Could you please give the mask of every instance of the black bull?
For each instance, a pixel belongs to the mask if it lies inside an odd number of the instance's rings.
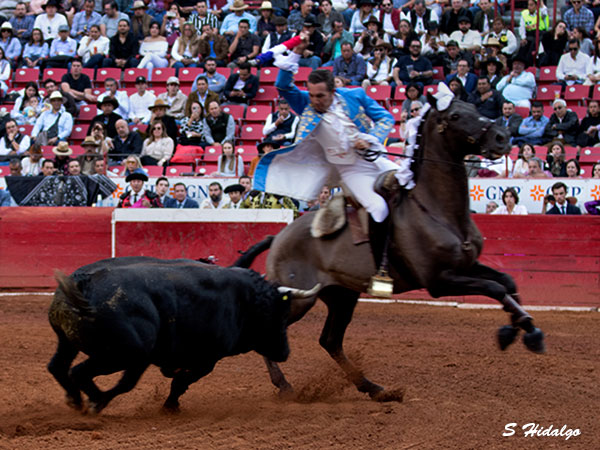
[[[177,411],[180,397],[192,383],[211,372],[217,362],[224,357],[254,351],[274,361],[285,361],[289,353],[286,329],[291,297],[314,294],[318,288],[311,292],[276,287],[251,270],[239,268],[224,268],[188,260],[162,260],[144,257],[130,257],[103,260],[80,268],[69,277],[57,273],[58,287],[49,311],[49,320],[58,338],[58,349],[47,367],[65,390],[68,404],[77,409],[83,409],[81,390],[88,396],[88,411],[98,413],[117,395],[130,391],[150,364],[160,367],[163,375],[173,378],[170,393],[164,405],[165,409]],[[118,372],[125,371],[116,386],[103,393],[93,382],[94,377]],[[70,369],[72,363],[79,351],[89,355],[88,359]]]

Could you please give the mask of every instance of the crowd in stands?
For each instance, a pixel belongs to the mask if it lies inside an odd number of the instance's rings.
[[[533,177],[583,177],[599,176],[591,165],[600,159],[600,115],[600,39],[600,7],[593,2],[572,0],[552,26],[547,6],[528,0],[513,30],[508,25],[509,2],[484,0],[320,0],[245,2],[241,0],[45,0],[29,0],[0,8],[0,95],[6,114],[0,123],[0,163],[23,175],[104,173],[130,176],[129,161],[148,168],[187,165],[186,173],[229,177],[252,176],[260,154],[293,143],[299,120],[285,100],[279,100],[273,84],[278,68],[268,66],[256,67],[256,56],[304,31],[309,34],[309,45],[300,58],[299,86],[304,86],[306,72],[319,68],[332,70],[338,87],[361,88],[393,113],[397,123],[386,144],[402,147],[408,119],[417,115],[438,83],[446,83],[459,99],[472,103],[482,115],[509,129],[514,150],[510,156],[492,162],[470,157],[467,166],[470,176]]]

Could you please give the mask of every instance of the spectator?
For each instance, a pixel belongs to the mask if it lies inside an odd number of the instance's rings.
[[[493,212],[493,214],[512,215],[528,215],[526,207],[522,205],[518,205],[519,199],[518,193],[515,188],[509,186],[502,194],[502,199],[504,206],[501,206]]]
[[[188,20],[193,26],[199,35],[204,25],[208,25],[212,28],[218,28],[219,21],[217,17],[213,14],[208,11],[207,0],[200,0],[196,3],[194,12],[189,16]]]
[[[329,201],[331,197],[331,191],[328,185],[324,185],[321,190],[317,199],[310,203],[314,203],[307,211],[316,211],[320,209],[325,207]]]
[[[448,35],[452,35],[451,34],[459,29],[459,18],[466,17],[472,20],[472,15],[470,11],[463,7],[463,0],[451,0],[451,7],[442,15],[441,24],[441,30]]]
[[[17,60],[21,57],[22,47],[20,40],[13,35],[13,28],[10,22],[4,22],[0,27],[0,47],[5,53],[6,58],[10,61],[13,67],[16,68],[17,66]]]
[[[513,59],[511,72],[500,80],[497,86],[497,90],[502,93],[503,97],[517,106],[522,107],[530,107],[530,101],[534,96],[536,88],[535,75],[524,70],[526,66],[526,60],[519,55]]]
[[[182,35],[174,42],[171,52],[171,66],[177,69],[185,67],[198,67],[199,63],[199,53],[200,37],[191,23],[185,22],[182,27]]]
[[[42,150],[40,146],[33,145],[29,148],[28,155],[21,160],[22,168],[22,176],[38,176],[42,170],[43,165],[45,160],[42,156]]]
[[[121,119],[116,122],[115,126],[117,134],[108,144],[109,149],[108,152],[108,156],[115,161],[120,162],[128,155],[134,154],[139,155],[142,149],[142,140],[138,132],[136,131],[131,132],[126,121]]]
[[[181,127],[181,134],[180,143],[184,145],[191,145],[205,147],[207,144],[205,140],[206,130],[205,131],[204,111],[203,106],[197,101],[191,102],[190,111],[190,115],[183,120]]]
[[[410,21],[412,29],[420,37],[425,34],[426,34],[430,27],[430,23],[435,22],[436,24],[440,21],[436,11],[427,8],[426,5],[425,0],[415,0],[412,8],[407,15]]]
[[[541,39],[541,43],[543,50],[540,57],[540,66],[556,66],[564,52],[564,50],[567,45],[569,38],[567,30],[567,26],[565,22],[561,20],[558,20],[552,29],[544,33]]]
[[[329,39],[333,33],[333,22],[338,21],[344,23],[343,17],[341,13],[333,9],[332,0],[322,0],[320,3],[320,12],[317,17],[317,21],[321,26],[321,31],[326,38]],[[398,16],[397,14],[399,23],[399,13]],[[381,23],[384,20],[380,19]],[[276,25],[275,20],[273,20],[275,25]]]
[[[590,31],[594,29],[594,14],[586,6],[582,6],[582,0],[570,0],[572,7],[564,13],[563,18],[567,25],[568,31],[572,32],[577,27],[582,26],[586,31]]]
[[[347,80],[346,84],[357,86],[360,86],[366,75],[366,65],[363,57],[359,54],[354,53],[352,45],[348,43],[344,43],[341,47],[342,55],[334,60],[333,71],[334,76],[339,76]]]
[[[22,176],[22,168],[21,161],[17,158],[11,158],[9,162],[9,176]]]
[[[538,23],[538,6],[536,0],[528,0],[527,9],[522,10],[521,13],[520,25],[518,31],[521,38],[519,55],[524,58],[526,63],[529,64],[533,63],[531,55],[533,50],[535,50],[536,36],[536,29],[539,28],[540,34],[550,29],[547,9],[543,4],[542,0],[541,1],[539,12],[539,26]]]
[[[251,74],[251,66],[245,62],[240,64],[238,73],[234,73],[229,77],[225,86],[223,95],[228,102],[238,104],[248,104],[256,95],[258,91],[259,83],[258,77]]]
[[[493,89],[487,77],[480,77],[477,82],[477,88],[469,96],[468,101],[473,104],[474,104],[479,113],[484,116],[494,120],[502,115],[502,108],[504,100],[497,90]]]
[[[389,41],[399,30],[400,21],[403,14],[399,9],[395,8],[392,0],[383,0],[381,3],[381,7],[378,14],[379,21],[383,24],[383,31],[386,41]],[[410,18],[412,23],[413,18],[412,15]],[[430,16],[427,20],[432,20]]]
[[[103,62],[109,55],[110,42],[108,38],[101,35],[99,25],[92,25],[89,29],[89,34],[81,39],[77,53],[82,59],[85,68],[97,68],[102,67]]]
[[[389,56],[389,52],[392,48],[390,44],[380,39],[376,43],[374,51],[374,56],[369,58],[366,65],[366,77],[361,84],[364,89],[371,85],[389,85],[393,79],[393,71],[397,61]]]
[[[36,17],[33,27],[42,30],[45,42],[58,37],[58,30],[61,25],[68,25],[67,19],[61,14],[57,14],[59,4],[58,4],[57,0],[48,0],[42,7],[45,12]]]
[[[585,147],[596,146],[600,141],[599,135],[600,125],[600,111],[599,102],[596,100],[588,100],[587,105],[588,103],[587,115],[582,120],[577,135],[576,143],[579,149]]]
[[[562,143],[558,141],[554,141],[556,142],[551,142],[548,146],[548,150],[546,158],[547,165],[551,174],[555,177],[566,177],[565,149]]]
[[[446,76],[457,73],[458,67],[458,62],[462,59],[468,59],[462,55],[457,42],[449,39],[446,44],[446,52],[443,56],[444,75]]]
[[[209,78],[209,82],[213,78],[217,66],[221,67],[225,67],[227,64],[229,52],[229,44],[226,38],[217,33],[217,29],[205,24],[202,28],[202,32],[199,43],[199,54],[204,61],[205,74],[207,77],[209,68],[207,64],[209,60],[214,62],[214,69],[212,69],[212,74]],[[225,83],[224,79],[220,90],[222,91]],[[223,75],[217,73],[218,77]],[[212,82],[211,83],[211,89],[213,89]]]
[[[155,68],[163,68],[168,66],[168,61],[166,58],[168,50],[168,44],[165,37],[160,35],[160,26],[157,22],[153,22],[150,26],[150,35],[144,39],[140,46],[139,52],[142,58],[138,64],[138,68],[148,68],[149,78],[151,80],[152,70]]]
[[[358,10],[355,11],[352,17],[349,27],[349,31],[352,33],[362,33],[366,29],[364,24],[372,15],[376,20],[376,14],[374,11],[375,1],[371,0],[358,0],[357,4]]]
[[[87,136],[84,140],[81,145],[84,149],[84,154],[77,157],[78,162],[80,167],[81,174],[86,175],[91,175],[95,173],[95,164],[97,159],[101,159],[101,150],[96,144],[95,140],[91,136]]]
[[[260,16],[257,22],[257,29],[256,33],[260,40],[262,42],[270,33],[275,31],[275,27],[273,21],[274,16],[273,11],[272,5],[270,1],[263,1],[259,9]]]
[[[492,21],[492,28],[485,38],[484,45],[492,38],[497,39],[501,47],[500,52],[507,57],[509,57],[515,54],[518,48],[518,42],[513,32],[506,27],[502,17],[498,16]]]
[[[174,184],[174,202],[169,202],[169,206],[164,206],[171,208],[183,209],[184,208],[188,209],[191,208],[199,208],[199,204],[194,200],[187,196],[187,189],[184,183],[179,182],[179,183]]]
[[[167,81],[167,92],[161,94],[157,97],[169,105],[169,107],[166,113],[178,121],[184,118],[185,106],[188,98],[180,91],[179,80],[177,77],[170,77]]]
[[[576,138],[579,127],[579,121],[577,115],[571,110],[567,108],[566,102],[562,99],[556,99],[553,104],[554,113],[551,115],[544,134],[545,142],[556,139],[564,141],[568,145],[575,145]]]
[[[149,129],[149,137],[144,141],[141,154],[141,162],[145,165],[154,165],[163,166],[172,157],[174,148],[174,140],[167,136],[164,124],[160,120],[152,123]]]
[[[24,154],[31,146],[31,142],[29,136],[20,133],[17,123],[14,119],[10,119],[5,122],[5,135],[0,140],[0,156],[15,156]]]
[[[193,102],[199,102],[203,106],[203,110],[208,110],[208,107],[211,102],[216,101],[218,102],[219,98],[218,94],[209,90],[209,83],[206,77],[200,75],[196,80],[195,87],[196,85],[196,90],[191,92],[187,99],[185,107],[185,115],[189,117],[191,110],[191,106]]]
[[[496,209],[498,208],[498,204],[494,201],[491,201],[486,204],[486,209],[485,214],[493,214]]]
[[[489,81],[492,88],[496,89],[497,85],[502,77],[503,63],[497,59],[491,58],[481,63],[482,70],[481,71],[482,75],[486,77]]]
[[[280,44],[292,38],[292,32],[288,30],[287,20],[283,17],[277,15],[273,20],[275,31],[270,32],[265,38],[261,51],[261,53],[266,53],[270,49],[275,46]],[[325,2],[329,2],[331,0],[325,0]]]
[[[383,25],[372,15],[364,24],[365,30],[360,35],[354,47],[354,51],[365,58],[371,55],[378,39],[382,38],[381,30]]]
[[[61,92],[58,85],[53,79],[48,79],[43,82],[43,86],[46,92],[46,97],[44,97],[41,108],[41,112],[52,109],[50,98],[53,92],[57,91],[62,94],[63,100],[63,106],[61,107],[61,111],[65,111],[65,110],[71,114],[71,116],[76,117],[78,113],[77,105],[76,105],[75,100],[71,95]]]
[[[419,83],[425,85],[433,84],[433,72],[431,62],[425,57],[421,56],[421,41],[417,38],[411,41],[409,45],[410,55],[399,58],[393,73],[393,78],[397,85],[413,83]]]
[[[69,172],[65,175],[73,176],[77,176],[82,175],[81,168],[79,161],[76,159],[70,159],[67,165],[68,171]]]
[[[403,56],[410,54],[409,46],[414,39],[419,40],[419,36],[412,29],[410,22],[406,19],[401,19],[398,29],[398,33],[391,39],[391,43],[394,48],[392,55],[398,59],[399,59]]]
[[[129,23],[129,17],[122,12],[118,12],[118,7],[116,1],[110,0],[104,4],[104,9],[105,15],[101,19],[100,26],[102,35],[108,37],[109,39],[113,37],[117,34],[118,30],[119,23],[121,20],[125,20]]]
[[[221,184],[217,182],[211,182],[209,186],[208,198],[205,199],[201,202],[200,207],[202,209],[223,209],[227,202],[223,197],[223,190]]]
[[[515,112],[515,108],[514,104],[510,102],[505,100],[502,105],[502,116],[496,119],[495,123],[508,129],[509,130],[512,142],[518,135],[519,133],[519,128],[523,120],[522,116]]]
[[[481,33],[482,38],[486,36],[493,28],[493,21],[495,17],[495,12],[490,0],[479,0],[479,3],[476,5],[481,9],[474,15],[473,22],[473,29]]]
[[[313,19],[312,16],[305,20],[302,30],[309,35],[309,43],[307,48],[305,48],[298,63],[302,67],[309,67],[315,70],[321,65],[321,60],[320,56],[323,52],[324,44],[323,38],[321,33],[316,31],[316,29],[321,26]]]
[[[224,207],[224,209],[240,209],[242,205],[243,200],[242,195],[245,189],[241,184],[234,184],[225,188],[224,192],[229,195],[229,200]]]
[[[91,174],[94,175],[102,175],[106,176],[106,164],[105,160],[101,158],[97,158],[94,163],[94,165],[93,170]]]
[[[581,27],[576,27],[571,34],[572,38],[578,41],[581,52],[589,56],[593,56],[594,46],[592,40],[588,36],[587,31]]]
[[[43,66],[46,68],[67,68],[72,59],[76,57],[77,43],[75,40],[69,37],[69,25],[60,25],[58,32],[58,37],[52,40],[49,53],[49,58],[45,60]]]
[[[515,178],[524,178],[528,176],[529,170],[529,160],[533,157],[535,157],[535,148],[533,145],[525,143],[527,144],[522,144],[519,150],[518,157],[513,167],[512,176]]]
[[[410,109],[408,112],[404,111],[401,114],[401,123],[399,132],[400,140],[406,142],[410,135],[412,126],[411,125],[411,119],[417,118],[420,114],[423,107],[423,103],[418,100],[413,100],[410,105]]]
[[[323,53],[326,55],[330,55],[330,61],[324,66],[333,66],[333,61],[342,55],[341,49],[341,45],[347,43],[353,46],[354,44],[354,38],[351,32],[344,29],[343,21],[334,20],[333,25],[333,29],[331,37],[328,40],[323,49]]]
[[[140,169],[138,169],[127,175],[126,182],[129,183],[131,189],[121,195],[117,208],[159,208],[163,206],[160,201],[157,194],[148,190],[144,189],[144,183],[148,181],[148,177],[144,171]]]
[[[513,139],[513,144],[518,145],[529,143],[533,145],[540,145],[546,142],[543,137],[546,126],[550,120],[543,115],[543,106],[541,102],[537,101],[533,101],[531,104],[531,115],[522,121],[521,125],[519,127],[519,137]]]
[[[122,90],[118,90],[118,85],[117,81],[113,78],[107,78],[104,83],[105,92],[98,96],[98,101],[102,101],[105,97],[111,97],[117,100],[118,106],[114,112],[120,116],[126,119],[129,115],[129,111],[130,107],[129,102],[129,97],[126,91]]]
[[[98,102],[98,106],[102,112],[93,118],[88,128],[87,135],[91,135],[92,129],[96,123],[101,123],[106,131],[106,135],[111,138],[116,137],[117,133],[115,126],[118,120],[122,119],[122,116],[114,112],[118,108],[119,104],[116,98],[105,96],[102,101]]]
[[[242,19],[246,19],[248,21],[250,33],[255,33],[257,24],[256,19],[253,15],[245,11],[248,7],[243,0],[234,0],[232,6],[229,8],[232,13],[227,15],[224,19],[221,25],[220,34],[231,37],[232,39],[239,29],[238,24]]]
[[[461,16],[458,21],[459,29],[453,32],[449,35],[449,39],[457,42],[460,49],[470,52],[478,52],[480,49],[482,44],[481,35],[478,31],[471,30],[471,18],[467,16]]]
[[[104,59],[102,66],[105,67],[115,67],[123,69],[133,67],[137,67],[138,63],[136,56],[139,52],[139,43],[130,31],[129,21],[126,19],[121,19],[118,23],[118,32],[110,39],[109,58]]]
[[[534,156],[529,159],[528,164],[528,171],[527,178],[543,179],[548,178],[552,178],[552,175],[548,172],[543,171],[543,162],[539,157]]]
[[[421,37],[420,42],[421,40],[422,49],[421,54],[429,59],[433,66],[444,66],[444,55],[446,55],[446,45],[449,41],[449,37],[445,33],[441,33],[438,23],[430,20],[429,27],[426,32]],[[458,54],[458,45],[456,47],[457,52]]]
[[[572,158],[573,159],[569,159],[566,163],[566,177],[569,178],[581,179],[581,167],[579,163],[576,159]]]
[[[600,163],[593,164],[591,173],[592,174],[591,178],[598,179],[600,179]]]
[[[131,31],[135,38],[139,41],[143,41],[150,33],[150,25],[153,21],[152,17],[146,13],[146,5],[143,0],[136,0],[133,4],[132,11],[133,9],[133,15],[131,19]]]
[[[284,146],[291,145],[295,137],[297,127],[299,122],[299,118],[291,112],[289,103],[283,98],[278,101],[278,110],[267,117],[263,130],[263,134],[265,137],[264,141],[270,142],[274,142],[280,146]]]
[[[33,68],[40,68],[41,66],[49,55],[49,47],[47,43],[43,41],[43,35],[41,29],[34,28],[31,33],[29,41],[25,45],[23,53],[23,58],[22,67]]]
[[[38,97],[32,97],[27,100],[23,112],[24,124],[30,125],[34,125],[41,112],[41,103]]]
[[[111,142],[111,138],[107,137],[105,128],[103,123],[97,121],[91,128],[91,133],[88,137],[92,139],[98,149],[98,153],[105,154],[108,152],[109,146],[109,142]]]
[[[179,7],[177,3],[173,3],[169,8],[163,18],[161,26],[161,35],[165,36],[169,45],[173,45],[175,41],[180,35],[180,26],[184,23],[184,19],[181,16]],[[200,28],[195,27],[198,33]]]
[[[16,4],[13,16],[9,20],[13,28],[13,31],[16,37],[20,39],[23,44],[30,39],[34,24],[35,16],[27,14],[27,3],[20,1]]]
[[[591,57],[579,51],[579,42],[575,39],[570,39],[568,45],[569,52],[561,56],[556,71],[556,78],[563,86],[563,87],[575,84],[582,84],[588,76],[586,71]]]
[[[304,28],[306,20],[311,20],[316,23],[317,21],[315,17],[311,12],[313,7],[313,3],[312,0],[299,0],[299,8],[291,12],[288,18],[288,28],[294,33],[299,33]]]
[[[35,141],[36,144],[42,145],[55,145],[59,140],[64,141],[70,136],[73,125],[73,118],[67,111],[61,111],[63,101],[63,97],[59,91],[54,91],[50,96],[49,100],[51,105],[51,110],[44,111],[38,118],[32,131],[31,136]]]
[[[235,132],[235,122],[232,116],[222,111],[217,101],[213,101],[209,103],[208,115],[205,120],[206,124],[205,128],[206,132],[206,142],[210,145],[215,143],[222,144],[226,141],[233,141]]]
[[[37,98],[39,103],[38,107],[41,107],[41,97],[38,90],[37,83],[33,82],[28,82],[25,87],[23,91],[23,95],[17,98],[13,107],[11,111],[11,118],[15,119],[20,126],[28,122],[28,114],[26,114],[24,110],[28,105],[29,100],[32,98]]]
[[[576,206],[571,204],[567,200],[566,196],[567,192],[567,186],[562,182],[553,183],[551,190],[552,192],[552,196],[547,195],[544,197],[543,210],[546,214],[553,215],[580,215],[581,213],[580,209]],[[554,202],[554,206],[546,212],[546,208],[553,198]]]
[[[38,175],[45,176],[52,176],[56,174],[56,169],[57,171],[55,160],[45,159],[42,164],[41,173]]]
[[[452,79],[457,78],[460,80],[463,86],[466,93],[469,94],[473,92],[477,86],[477,76],[470,71],[469,62],[465,59],[461,59],[458,63],[457,68],[457,72],[446,77],[445,83],[448,84]]]
[[[260,160],[264,155],[269,153],[274,150],[279,148],[278,144],[272,141],[267,141],[265,140],[258,144],[257,147],[258,155],[251,160],[247,176],[251,177],[254,176],[255,171],[258,164]],[[246,195],[243,195],[244,199],[246,198],[248,192],[244,191]],[[241,182],[243,177],[240,177]],[[250,182],[250,185],[249,190],[251,186]]]
[[[166,177],[162,176],[157,179],[155,185],[155,191],[161,202],[165,208],[172,208],[175,203],[175,199],[169,194],[169,181]]]
[[[156,121],[161,121],[164,126],[166,134],[174,141],[172,142],[177,142],[178,134],[178,127],[176,122],[174,118],[166,113],[169,108],[169,105],[161,99],[157,99],[153,105],[149,107],[152,113],[150,120],[151,123],[156,123]]]
[[[405,94],[406,98],[402,104],[401,110],[409,115],[411,110],[412,102],[419,101],[422,105],[427,103],[427,98],[423,94],[423,86],[417,83],[411,83],[406,86]]]
[[[239,20],[238,30],[233,39],[229,47],[229,53],[231,62],[228,67],[235,68],[258,55],[260,50],[260,39],[254,34],[249,32],[249,22],[245,19]]]
[[[62,91],[70,95],[79,102],[84,102],[93,103],[97,101],[97,97],[92,94],[92,87],[90,78],[85,74],[82,73],[82,63],[78,60],[74,60],[71,64],[70,72],[62,76],[61,83],[61,87]]]
[[[244,192],[242,192],[242,198],[245,200],[252,188],[252,181],[251,177],[247,175],[244,175],[239,178],[238,183],[244,187]]]
[[[146,169],[144,169],[139,156],[135,155],[130,155],[124,160],[125,168],[120,176],[125,177],[137,171],[141,171],[147,173]]]
[[[150,120],[151,114],[149,107],[155,103],[156,97],[151,92],[147,91],[147,82],[145,77],[140,76],[135,79],[135,85],[137,92],[130,97],[130,102],[129,121],[136,124],[141,123],[148,124]]]
[[[99,28],[102,17],[101,15],[94,11],[95,4],[95,0],[84,0],[82,10],[74,15],[71,29],[70,36],[79,42],[86,35],[93,25],[97,25]]]

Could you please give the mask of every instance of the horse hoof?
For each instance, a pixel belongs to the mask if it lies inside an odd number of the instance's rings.
[[[282,388],[279,390],[278,395],[279,399],[285,401],[289,401],[294,399],[295,397],[295,393],[292,387],[288,386],[289,387]]]
[[[545,353],[544,333],[538,328],[534,328],[531,332],[526,333],[523,338],[523,341],[526,347],[531,351],[540,354]]]
[[[400,389],[386,390],[381,390],[376,392],[370,396],[372,400],[379,402],[390,402],[394,401],[398,402],[402,402],[404,397],[404,389]]]
[[[510,325],[507,325],[499,328],[497,336],[500,349],[504,351],[509,345],[513,343],[518,334],[519,329],[514,327]]]
[[[99,414],[104,407],[105,406],[98,404],[100,403],[92,402],[88,402],[87,408],[84,413],[91,416],[95,416]]]
[[[180,413],[181,412],[178,404],[169,404],[165,403],[162,407],[161,411],[162,413],[171,415]]]
[[[83,409],[83,403],[81,397],[77,398],[74,397],[68,394],[65,397],[65,402],[69,407],[78,411],[82,411]]]

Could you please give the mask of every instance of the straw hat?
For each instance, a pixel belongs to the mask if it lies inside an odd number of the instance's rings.
[[[234,0],[233,4],[230,8],[231,11],[239,11],[247,9],[249,6],[245,4],[243,0]]]
[[[73,150],[69,147],[67,142],[63,141],[60,141],[57,146],[52,149],[52,151],[55,155],[60,156],[68,156],[72,154]]]
[[[158,98],[157,100],[156,98],[154,105],[148,107],[148,109],[152,110],[156,108],[163,107],[168,109],[169,107],[168,103],[166,102],[162,99]]]

